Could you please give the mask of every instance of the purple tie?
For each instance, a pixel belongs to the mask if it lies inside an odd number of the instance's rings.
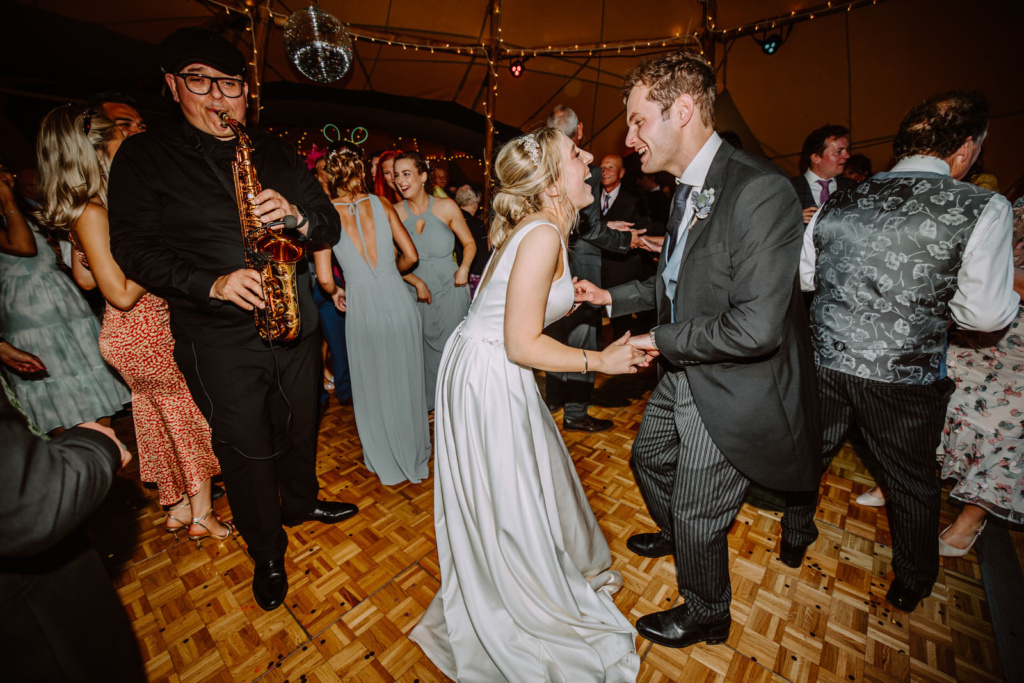
[[[819,206],[823,205],[828,199],[830,195],[829,186],[831,180],[817,180],[816,182],[821,186],[821,190],[819,198]]]
[[[605,193],[603,198],[604,200],[602,214],[606,214],[609,209],[610,203],[610,194]]]

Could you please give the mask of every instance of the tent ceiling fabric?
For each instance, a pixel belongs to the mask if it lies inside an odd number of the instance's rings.
[[[773,57],[764,56],[751,38],[738,39],[731,47],[725,67],[721,63],[727,46],[716,45],[720,88],[725,87],[763,149],[791,172],[797,167],[794,155],[808,131],[825,123],[853,124],[854,141],[891,137],[907,108],[926,95],[953,88],[981,88],[990,99],[995,115],[1024,111],[1024,89],[1008,85],[1019,80],[1015,50],[1019,25],[1019,0],[972,3],[959,0],[891,0],[796,25],[788,41]],[[523,78],[512,79],[506,62],[497,65],[499,87],[495,118],[514,127],[530,128],[542,120],[555,102],[569,105],[580,114],[595,154],[622,151],[625,128],[620,88],[623,74],[638,61],[638,54],[626,49],[622,54],[541,56],[528,60]],[[697,0],[651,0],[641,6],[628,0],[562,0],[504,0],[500,14],[501,38],[506,48],[528,48],[645,39],[691,33],[700,27],[702,6]],[[480,113],[487,63],[481,55],[433,53],[359,40],[355,43],[358,59],[343,82],[324,87],[452,101]],[[234,29],[247,45],[246,19],[202,0],[92,0],[20,0],[22,5],[88,22],[153,45],[181,26],[204,24]],[[455,43],[479,44],[487,39],[489,0],[380,0],[370,3],[320,0],[320,7],[356,29],[381,30]],[[823,0],[717,0],[717,30],[821,5]],[[1003,149],[1024,148],[1020,114],[993,120],[990,138],[1000,141],[985,152],[988,166],[1010,184],[1022,174],[1020,160]],[[308,83],[287,63],[279,29],[273,28],[270,37],[264,82],[286,81]],[[862,148],[880,169],[892,156],[887,140]],[[271,9],[284,15],[304,4],[272,2]]]

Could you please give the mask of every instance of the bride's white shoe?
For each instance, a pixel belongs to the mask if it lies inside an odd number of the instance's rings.
[[[855,502],[859,505],[874,507],[881,507],[885,505],[885,498],[881,496],[877,496],[872,493],[875,489],[870,489],[857,497]]]
[[[976,532],[969,545],[965,548],[958,548],[947,543],[942,539],[942,535],[951,528],[952,525],[948,526],[940,533],[939,540],[939,555],[945,557],[962,557],[968,554],[979,537],[982,533],[987,523],[986,519]]]

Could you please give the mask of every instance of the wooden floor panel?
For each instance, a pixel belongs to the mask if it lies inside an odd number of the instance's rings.
[[[150,681],[359,681],[437,682],[447,680],[407,637],[440,586],[433,522],[433,480],[385,488],[363,465],[352,409],[331,404],[321,425],[317,471],[324,498],[358,503],[360,515],[335,527],[309,523],[290,530],[286,567],[291,588],[284,608],[266,614],[251,596],[252,565],[240,538],[196,546],[164,532],[156,492],[139,484],[136,465],[121,474],[110,497],[91,524],[91,533],[107,564],[138,639]],[[874,483],[851,445],[843,448],[824,480],[817,518],[820,535],[799,569],[779,563],[780,513],[744,504],[728,536],[733,590],[733,624],[727,644],[674,650],[638,638],[642,681],[836,681],[1003,681],[976,557],[946,558],[932,596],[911,616],[892,611],[883,599],[891,580],[891,538],[885,508],[860,507],[852,501]],[[679,601],[672,558],[650,559],[632,554],[624,544],[631,534],[656,530],[629,469],[629,452],[653,377],[649,374],[603,381],[595,394],[594,415],[615,420],[615,428],[599,434],[562,433],[625,583],[614,600],[631,621]],[[130,418],[114,422],[120,436],[134,450]],[[230,520],[229,499],[214,504],[219,515]],[[943,503],[943,524],[951,522],[957,510]]]

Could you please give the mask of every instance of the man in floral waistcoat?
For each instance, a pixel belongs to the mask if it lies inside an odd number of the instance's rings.
[[[1020,299],[1013,289],[1010,202],[997,194],[960,181],[979,155],[988,125],[989,107],[981,93],[950,92],[928,98],[907,113],[893,142],[897,162],[893,169],[831,196],[807,227],[800,266],[801,288],[815,293],[811,307],[811,331],[818,376],[825,468],[855,422],[878,461],[880,483],[886,488],[895,575],[886,598],[895,609],[911,613],[930,592],[937,577],[940,486],[935,470],[935,456],[953,383],[945,374],[946,333],[951,321],[969,330],[994,331],[1011,323]],[[817,491],[790,495],[784,519],[780,561],[799,568],[807,548],[818,536],[814,521]]]

